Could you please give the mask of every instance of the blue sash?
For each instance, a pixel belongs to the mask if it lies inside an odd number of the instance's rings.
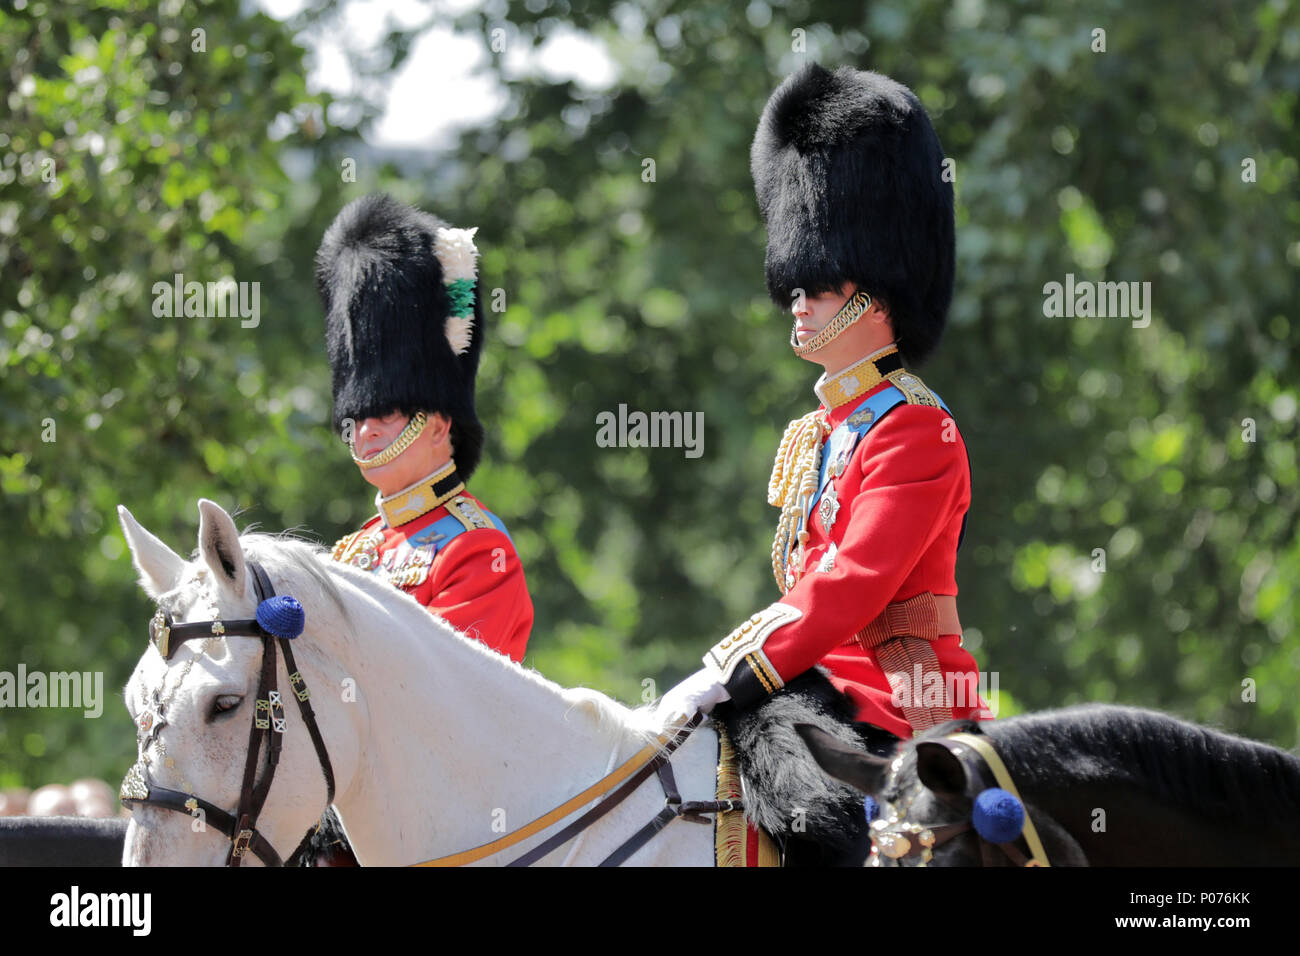
[[[456,516],[449,514],[427,526],[405,540],[412,547],[424,547],[432,545],[435,554],[461,534],[469,530]],[[492,513],[480,508],[496,528],[507,536],[513,546],[513,541],[502,520]]]
[[[829,437],[823,452],[819,475],[818,488],[804,515],[802,527],[806,527],[833,475],[829,468],[835,459],[840,458],[847,464],[851,460],[857,445],[884,416],[896,406],[907,403],[907,399],[903,392],[892,384],[866,398]],[[930,391],[941,408],[951,415],[950,411],[938,394]],[[960,539],[964,539],[966,521],[964,515]],[[860,414],[870,410],[870,415]]]

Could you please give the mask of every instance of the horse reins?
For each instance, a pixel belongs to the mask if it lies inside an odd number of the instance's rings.
[[[310,701],[310,693],[296,665],[290,643],[303,629],[303,610],[294,598],[277,596],[265,570],[256,561],[248,561],[258,599],[257,617],[251,619],[219,620],[174,624],[169,615],[159,610],[150,624],[150,638],[165,659],[169,661],[181,644],[189,640],[221,636],[248,636],[263,640],[262,664],[238,805],[234,815],[195,795],[151,784],[142,754],[123,780],[120,796],[123,805],[154,806],[190,815],[201,809],[206,820],[232,841],[225,865],[237,868],[250,849],[267,866],[282,866],[285,862],[255,826],[272,785],[287,724],[277,683],[278,666],[277,643],[284,656],[289,680],[322,769],[328,792],[326,806],[334,803],[335,783],[332,765]],[[260,781],[255,778],[264,741],[267,753],[267,768]],[[293,856],[303,852],[305,839]]]
[[[744,809],[740,800],[683,801],[677,787],[670,761],[671,756],[703,720],[703,714],[698,712],[672,734],[662,735],[598,782],[549,812],[501,838],[466,851],[414,864],[423,867],[460,866],[486,858],[534,836],[595,798],[605,795],[604,799],[564,828],[506,865],[510,867],[530,866],[580,834],[634,793],[653,773],[658,776],[665,795],[665,805],[655,816],[600,863],[601,867],[621,865],[665,827],[679,817],[692,822],[708,824],[707,815]]]

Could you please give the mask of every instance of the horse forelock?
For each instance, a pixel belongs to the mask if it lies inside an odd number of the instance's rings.
[[[259,562],[271,572],[277,572],[295,581],[295,590],[301,591],[301,585],[305,583],[318,595],[330,600],[344,617],[349,617],[348,605],[335,580],[326,572],[322,559],[329,552],[317,543],[286,532],[277,535],[258,532],[246,532],[239,538],[246,557]]]

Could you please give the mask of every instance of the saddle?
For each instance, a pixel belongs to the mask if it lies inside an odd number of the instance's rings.
[[[870,853],[871,843],[863,796],[851,787],[830,777],[821,769],[794,728],[799,723],[813,724],[842,742],[878,756],[890,755],[900,738],[880,728],[854,720],[856,709],[851,700],[833,686],[822,668],[816,667],[792,680],[780,690],[748,709],[737,711],[729,701],[717,706],[712,713],[713,722],[721,724],[735,751],[744,790],[745,817],[771,836],[781,848],[784,866],[862,866]]]

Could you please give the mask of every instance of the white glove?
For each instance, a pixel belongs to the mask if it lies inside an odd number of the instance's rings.
[[[655,713],[662,727],[693,717],[698,710],[707,714],[719,703],[731,699],[728,691],[716,678],[715,674],[707,669],[701,669],[665,693],[656,706]]]

